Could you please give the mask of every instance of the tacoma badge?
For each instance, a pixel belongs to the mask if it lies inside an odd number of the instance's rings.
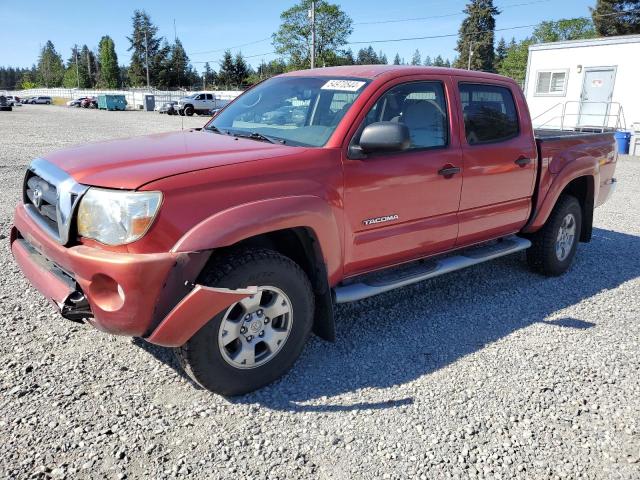
[[[397,214],[393,214],[391,215],[390,215],[379,217],[364,220],[363,223],[367,226],[376,224],[381,223],[397,220],[400,218]]]

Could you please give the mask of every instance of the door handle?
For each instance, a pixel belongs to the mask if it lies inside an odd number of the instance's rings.
[[[531,158],[523,157],[519,157],[515,162],[518,166],[523,167],[533,162]]]
[[[449,178],[456,174],[460,173],[461,172],[461,168],[452,166],[448,166],[443,168],[438,171],[438,174],[444,176],[445,178]]]

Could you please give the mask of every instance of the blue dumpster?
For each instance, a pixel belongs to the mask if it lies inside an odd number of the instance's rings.
[[[618,153],[623,154],[628,154],[629,152],[630,144],[631,132],[623,131],[616,131],[614,135],[616,140],[618,149]]]
[[[98,95],[98,108],[105,110],[125,110],[127,103],[124,95]]]

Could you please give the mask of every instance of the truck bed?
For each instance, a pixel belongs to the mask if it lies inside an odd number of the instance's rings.
[[[535,129],[534,133],[538,151],[538,158],[542,160],[538,167],[538,181],[534,203],[536,212],[539,208],[547,195],[554,190],[553,185],[562,172],[566,170],[571,162],[596,162],[599,166],[599,176],[596,180],[598,184],[594,185],[595,193],[595,204],[599,205],[605,201],[609,194],[614,181],[616,141],[615,142],[613,131],[597,132],[589,132],[570,130]]]
[[[601,136],[605,135],[610,136],[613,131],[604,131],[606,132],[596,131],[593,132],[587,131],[548,129],[534,129],[534,135],[537,141],[538,140],[546,141],[551,140],[565,139],[579,137],[586,137]]]

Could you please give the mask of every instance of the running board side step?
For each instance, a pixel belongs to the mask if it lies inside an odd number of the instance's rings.
[[[422,262],[401,266],[394,269],[372,274],[359,281],[345,285],[339,285],[334,288],[336,302],[340,304],[356,301],[455,271],[459,270],[530,248],[531,244],[529,240],[515,236],[510,236],[489,244],[463,250],[456,254],[431,261]]]

